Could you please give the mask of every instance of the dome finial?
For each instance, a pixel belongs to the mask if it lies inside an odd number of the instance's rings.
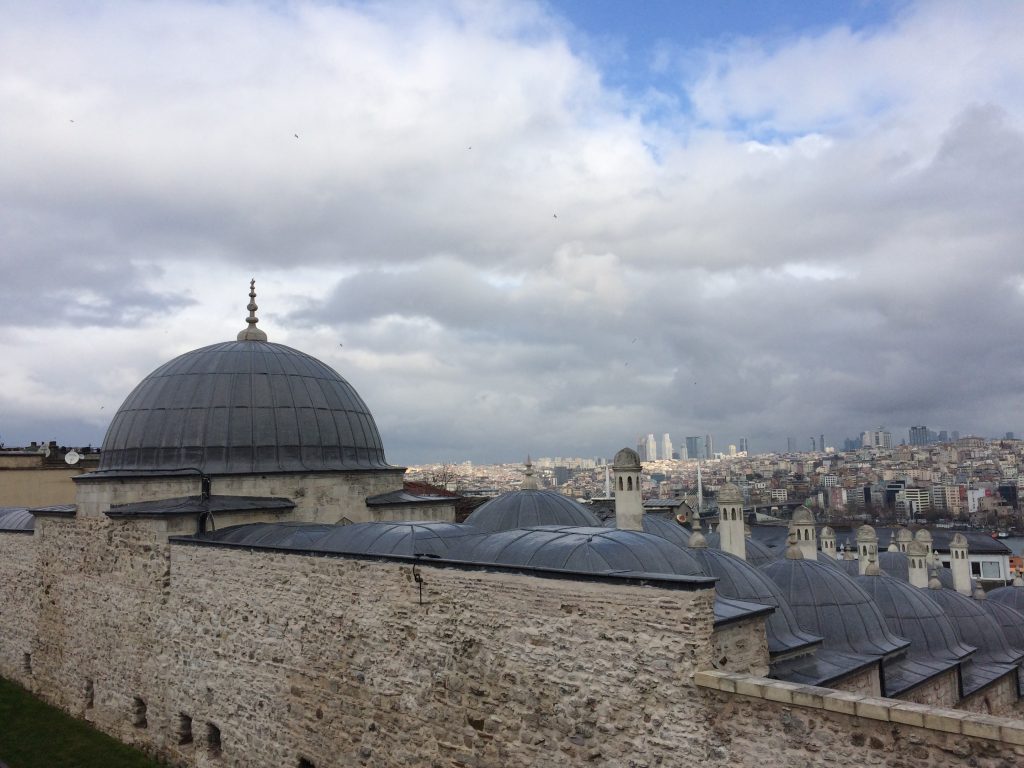
[[[255,313],[258,307],[255,301],[256,296],[255,287],[255,281],[253,277],[250,282],[250,290],[249,294],[250,300],[247,306],[249,314],[246,319],[247,327],[238,333],[237,340],[267,341],[267,337],[266,333],[256,327],[258,319]]]
[[[538,490],[539,486],[534,474],[532,462],[528,453],[525,465],[525,478],[522,487],[523,490]]]

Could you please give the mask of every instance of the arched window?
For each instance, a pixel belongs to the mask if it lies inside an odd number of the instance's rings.
[[[618,490],[623,490],[623,481],[621,477],[618,480]]]
[[[631,476],[627,478],[627,490],[633,490],[633,483],[632,478]]]

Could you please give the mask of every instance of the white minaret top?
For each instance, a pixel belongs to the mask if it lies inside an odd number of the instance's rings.
[[[267,337],[266,333],[256,327],[258,319],[255,313],[258,307],[255,301],[256,296],[255,287],[255,281],[253,278],[250,283],[250,290],[249,294],[250,300],[247,306],[249,314],[246,320],[247,325],[245,329],[239,332],[236,337],[238,341],[267,341]]]
[[[643,510],[641,490],[641,464],[638,453],[629,448],[623,448],[614,457],[612,468],[614,479],[616,527],[624,529],[643,531]]]
[[[909,583],[913,586],[921,588],[929,588],[928,565],[927,561],[928,547],[917,540],[909,542],[906,554],[908,559],[909,575]]]
[[[952,573],[954,588],[959,593],[970,596],[972,592],[970,569],[968,558],[968,541],[962,533],[956,533],[952,538],[949,545],[950,553],[950,566]]]
[[[878,547],[877,546],[878,542],[877,535],[874,528],[869,525],[862,525],[857,530],[858,564],[858,571],[860,575],[865,575],[868,565],[872,558],[877,560]]]
[[[821,550],[822,554],[835,559],[837,558],[836,537],[834,529],[827,525],[822,528],[820,534]]]
[[[731,483],[726,483],[718,491],[717,498],[719,513],[719,522],[718,529],[721,549],[742,559],[746,559],[745,528],[742,493],[738,487]]]
[[[814,516],[810,509],[803,504],[794,511],[789,528],[796,534],[797,542],[805,559],[817,560],[817,537]]]

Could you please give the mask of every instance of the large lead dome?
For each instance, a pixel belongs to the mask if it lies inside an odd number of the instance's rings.
[[[207,474],[235,474],[380,469],[388,467],[377,428],[367,406],[352,386],[328,365],[296,349],[266,341],[266,335],[255,327],[255,289],[251,289],[249,328],[238,335],[238,340],[216,344],[189,352],[164,364],[140,382],[119,408],[104,438],[99,472],[111,474],[155,473],[197,468]]]

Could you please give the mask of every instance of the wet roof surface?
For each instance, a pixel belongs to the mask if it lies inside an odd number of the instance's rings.
[[[268,510],[288,511],[295,507],[295,503],[288,498],[215,495],[205,499],[200,496],[179,497],[161,500],[140,502],[118,505],[112,505],[106,513],[107,517],[159,517],[205,513],[244,512]]]
[[[496,532],[545,525],[581,526],[600,526],[600,521],[593,513],[574,500],[558,492],[549,490],[524,489],[503,494],[484,503],[468,516],[465,522],[483,531]]]

